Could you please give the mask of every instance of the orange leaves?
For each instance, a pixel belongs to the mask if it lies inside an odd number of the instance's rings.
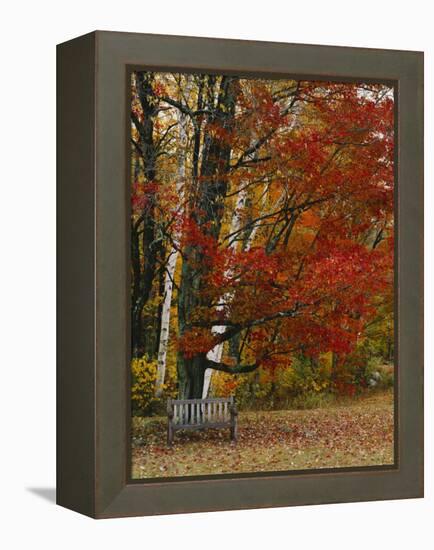
[[[161,82],[156,82],[153,87],[153,91],[156,96],[163,96],[167,95],[167,87]]]
[[[215,139],[217,139],[222,142],[230,144],[234,136],[234,133],[223,127],[221,123],[213,122],[208,122],[206,127],[207,133]]]
[[[185,358],[189,359],[197,355],[206,353],[216,345],[216,338],[211,334],[209,330],[199,328],[195,328],[185,332],[182,336],[177,339],[178,348],[183,354]]]
[[[196,220],[191,217],[184,217],[181,221],[181,247],[185,248],[188,247],[197,247],[204,256],[204,261],[212,261],[212,257],[216,253],[217,247],[217,243],[214,237],[208,233],[207,229],[209,228],[210,224],[205,225],[205,224],[200,225]]]

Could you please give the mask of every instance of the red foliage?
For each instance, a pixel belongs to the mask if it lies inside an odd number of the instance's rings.
[[[155,202],[156,194],[158,193],[159,187],[158,182],[154,181],[143,183],[136,181],[132,187],[131,203],[133,212],[137,212],[145,210],[151,206]]]
[[[247,348],[265,368],[275,369],[292,351],[314,356],[330,350],[344,356],[353,350],[366,324],[375,315],[378,296],[391,298],[393,282],[393,162],[394,157],[393,100],[386,96],[377,101],[380,86],[300,81],[293,112],[284,109],[269,85],[259,80],[247,83],[239,94],[235,123],[228,129],[211,117],[197,118],[196,122],[207,137],[232,147],[231,168],[225,171],[220,157],[215,159],[217,176],[199,176],[185,184],[186,208],[178,212],[179,193],[156,181],[133,185],[132,207],[137,212],[153,206],[157,198],[165,208],[161,215],[177,236],[184,260],[195,272],[198,296],[190,315],[191,326],[177,342],[187,358],[209,351],[217,341],[210,328],[219,319],[248,331]],[[249,215],[244,218],[245,205],[236,213],[242,226],[254,218],[259,229],[255,241],[246,247],[241,238],[233,244],[219,224],[230,226],[230,216],[211,216],[199,210],[197,194],[210,193],[217,178],[229,191],[218,206],[210,197],[210,210],[235,209],[237,189],[245,188],[252,194]],[[252,155],[241,156],[251,145],[252,137],[264,140],[264,147]],[[296,229],[281,234],[273,247],[272,238],[289,219]],[[256,182],[264,182],[269,181],[267,190],[254,196]],[[153,91],[158,96],[170,93],[158,82]],[[354,390],[347,386],[337,389],[349,394]],[[262,203],[266,216],[261,216]]]

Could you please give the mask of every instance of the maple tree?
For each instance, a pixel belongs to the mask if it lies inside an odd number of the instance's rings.
[[[350,356],[375,322],[390,340],[390,313],[393,309],[393,257],[394,111],[393,90],[381,84],[252,79],[228,75],[134,72],[132,78],[131,153],[131,261],[132,357],[158,358],[161,387],[168,350],[176,362],[178,393],[183,399],[203,396],[206,369],[236,375],[261,370],[273,372],[290,364],[293,357],[300,355],[314,359],[331,352],[338,361]]]

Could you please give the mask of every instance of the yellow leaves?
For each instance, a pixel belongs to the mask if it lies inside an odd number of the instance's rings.
[[[131,388],[131,396],[133,407],[140,410],[145,410],[152,404],[154,397],[154,390],[157,372],[157,365],[156,361],[152,362],[147,362],[145,358],[134,358],[131,362],[132,383]]]
[[[152,295],[151,296],[145,306],[143,311],[145,316],[146,315],[152,315],[161,304],[163,301],[164,297],[157,293],[156,293]]]
[[[311,385],[312,389],[316,392],[320,392],[328,388],[330,384],[331,383],[327,380],[325,380],[323,381],[318,383],[314,380],[312,380]]]
[[[213,395],[221,397],[227,397],[232,395],[235,393],[236,389],[242,382],[243,377],[237,376],[219,371],[214,371],[211,383],[212,385],[212,391]]]
[[[158,398],[154,397],[157,372],[157,361],[148,361],[145,357],[132,359],[131,364],[132,383],[131,384],[131,397],[133,410],[140,414],[148,413],[159,405],[164,405],[165,400],[168,395],[175,396],[174,388],[175,384],[176,368],[173,363],[167,365],[165,383],[162,387],[164,397]]]
[[[316,396],[320,397],[331,388],[330,371],[327,354],[317,359],[316,367],[311,368],[309,360],[286,356],[281,358],[277,369],[269,369],[262,366],[257,370],[251,373],[234,377],[232,375],[220,372],[214,372],[212,382],[212,394],[217,397],[225,397],[234,393],[240,406],[252,407],[252,402],[262,401],[267,404],[274,403],[274,405],[286,403],[290,400],[303,399],[307,396]],[[236,383],[231,386],[231,379],[236,378]],[[244,357],[243,362],[248,362]]]

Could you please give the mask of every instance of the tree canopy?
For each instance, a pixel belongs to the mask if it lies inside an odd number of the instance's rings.
[[[285,368],[297,354],[313,359],[330,352],[341,358],[351,355],[363,339],[369,338],[374,325],[380,328],[381,337],[393,341],[394,183],[394,90],[382,84],[248,78],[229,75],[133,72],[131,86],[131,316],[133,357],[158,358],[161,385],[169,355],[176,366],[178,392],[181,397],[200,397],[203,393],[206,368],[231,374]]]

